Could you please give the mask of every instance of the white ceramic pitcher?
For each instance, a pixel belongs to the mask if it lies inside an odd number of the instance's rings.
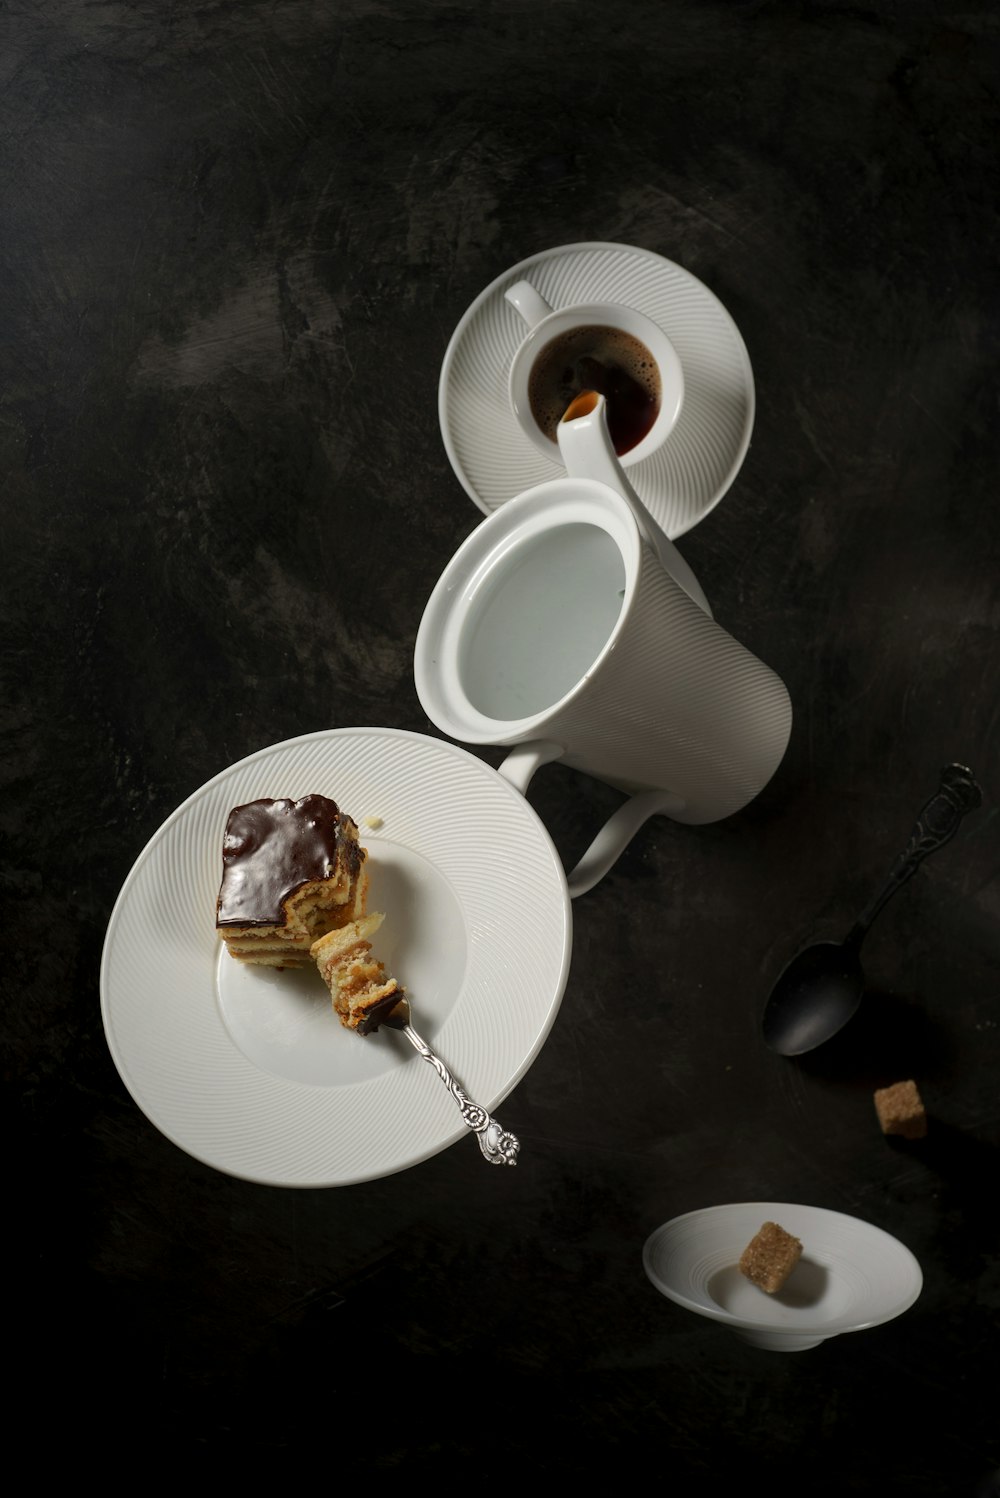
[[[590,391],[573,403],[557,430],[567,476],[526,490],[486,518],[455,553],[432,592],[418,629],[414,662],[416,690],[427,715],[443,733],[468,744],[512,746],[499,772],[524,793],[538,766],[558,758],[631,794],[602,830],[567,881],[574,896],[598,882],[648,816],[660,812],[689,825],[718,821],[745,806],[773,776],[787,748],[793,714],[787,690],[776,674],[716,623],[697,579],[630,486],[608,434],[603,397]]]

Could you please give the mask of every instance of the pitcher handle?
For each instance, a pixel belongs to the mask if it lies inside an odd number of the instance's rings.
[[[634,794],[616,810],[600,830],[567,878],[568,891],[571,898],[576,898],[592,889],[604,876],[619,858],[643,824],[654,814],[678,812],[684,808],[683,798],[667,790],[650,790]],[[530,780],[538,768],[559,758],[565,752],[562,745],[542,740],[515,746],[498,768],[498,773],[522,794],[526,795]]]
[[[527,324],[532,327],[551,314],[553,309],[528,281],[523,280],[516,283],[505,291],[504,296],[515,308]]]

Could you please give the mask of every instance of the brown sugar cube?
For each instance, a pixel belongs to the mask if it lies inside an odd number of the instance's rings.
[[[915,1080],[905,1080],[875,1091],[874,1102],[882,1132],[910,1139],[920,1139],[927,1135],[927,1116]]]
[[[766,1293],[773,1294],[782,1288],[802,1255],[802,1242],[774,1222],[768,1220],[744,1249],[738,1264],[740,1272]]]

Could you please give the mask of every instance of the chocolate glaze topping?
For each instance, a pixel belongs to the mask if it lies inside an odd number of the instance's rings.
[[[354,837],[345,835],[345,827],[357,831],[351,818],[340,812],[335,802],[319,794],[310,794],[297,801],[261,799],[235,808],[229,814],[223,845],[223,875],[217,902],[217,926],[282,925],[285,921],[284,901],[305,884],[330,878],[341,863],[355,877],[365,854]]]
[[[406,997],[405,990],[398,988],[372,1006],[365,1017],[357,1023],[357,1032],[363,1036],[376,1032],[382,1023],[394,1029],[402,1029],[408,1021],[408,1006],[397,1015],[395,1011],[399,1009]]]

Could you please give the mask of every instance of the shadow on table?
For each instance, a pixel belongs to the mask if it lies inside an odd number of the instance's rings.
[[[962,1088],[953,1045],[944,1029],[932,1020],[916,997],[868,990],[856,1015],[840,1033],[815,1051],[797,1058],[802,1070],[813,1077],[870,1091],[913,1077],[928,1108],[928,1130],[925,1138],[913,1140],[886,1134],[885,1147],[918,1162],[941,1183],[936,1213],[942,1250],[956,1272],[974,1275],[983,1267],[983,1256],[994,1253],[1000,1240],[993,1187],[1000,1171],[1000,1148],[990,1140],[980,1138],[968,1127],[957,1127],[928,1105],[927,1091],[942,1099]],[[964,1116],[968,1116],[967,1099],[963,1093]]]
[[[851,1021],[822,1046],[797,1058],[800,1066],[809,1075],[834,1081],[854,1083],[873,1089],[908,1078],[932,1081],[947,1077],[954,1065],[954,1052],[947,1031],[929,1017],[920,1000],[913,996],[868,989]]]

